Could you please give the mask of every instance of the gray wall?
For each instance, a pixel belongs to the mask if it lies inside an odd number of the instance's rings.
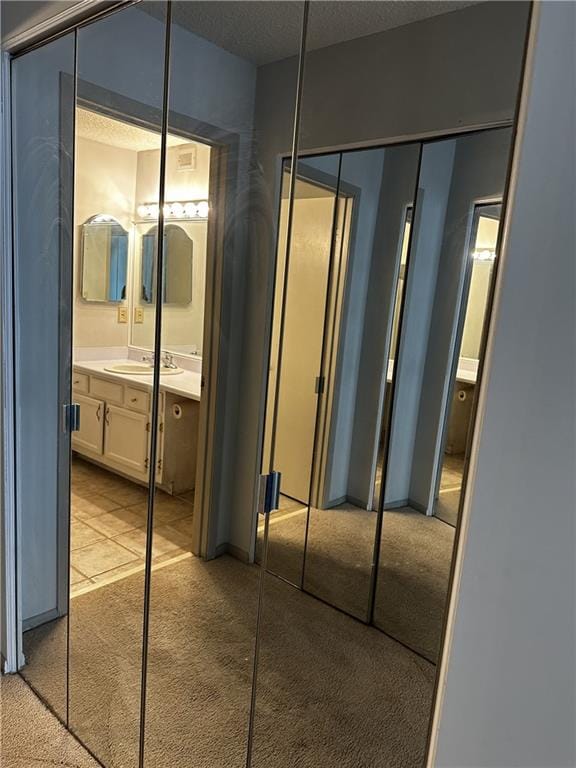
[[[473,460],[476,476],[470,492],[470,514],[443,705],[440,714],[436,766],[449,768],[563,767],[576,765],[575,725],[576,657],[575,616],[575,372],[575,184],[575,63],[576,4],[548,2],[539,5],[541,15],[522,142],[518,148],[518,173],[500,277],[487,374],[483,386],[480,431]]]

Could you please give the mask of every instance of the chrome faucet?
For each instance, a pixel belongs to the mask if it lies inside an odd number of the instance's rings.
[[[178,366],[174,363],[173,359],[173,355],[167,352],[163,352],[162,355],[161,360],[163,367],[171,369],[176,369]]]
[[[141,359],[143,362],[147,362],[152,368],[154,365],[154,353],[149,353],[151,354],[144,354]]]

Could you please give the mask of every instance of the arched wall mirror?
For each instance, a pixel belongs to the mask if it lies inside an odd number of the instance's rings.
[[[82,225],[81,238],[81,295],[83,300],[89,302],[100,302],[117,303],[125,300],[127,296],[129,234],[114,217],[104,214],[96,214]]]
[[[193,292],[193,242],[182,226],[175,224],[168,224],[164,227],[163,244],[163,304],[186,306],[192,302]],[[140,299],[143,303],[152,304],[155,300],[157,285],[156,254],[157,250],[157,228],[155,225],[142,236],[140,269],[141,273],[141,290]]]

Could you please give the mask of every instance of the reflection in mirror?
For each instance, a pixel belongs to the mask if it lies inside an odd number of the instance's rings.
[[[331,305],[328,309],[323,373],[325,380],[314,461],[315,492],[311,500],[305,554],[304,589],[365,622],[369,618],[372,569],[377,522],[372,500],[380,429],[384,416],[382,407],[384,394],[389,384],[391,347],[394,319],[400,311],[402,296],[399,276],[406,267],[408,250],[405,244],[407,211],[413,204],[416,186],[420,144],[343,153],[340,177],[340,198],[346,197],[351,211],[349,253],[347,263],[340,242],[335,242],[334,253],[343,254],[335,266]],[[355,401],[349,396],[355,391]]]
[[[213,177],[217,155],[213,146],[194,133],[195,121],[184,115],[173,113],[169,127],[175,130],[167,135],[166,175],[165,198],[172,201],[164,206],[165,222],[164,238],[162,348],[173,355],[202,356],[204,327],[206,272],[210,218],[214,218],[214,209],[210,209],[208,198],[216,200],[217,182]],[[155,206],[146,204],[153,192],[154,172],[158,172],[160,155],[157,151],[139,153],[136,195],[137,200],[134,265],[132,285],[135,309],[130,323],[130,342],[133,347],[150,351],[154,348],[154,317],[155,295],[157,277],[155,265],[156,248],[155,227],[150,228],[149,217]]]
[[[253,492],[256,464],[249,450],[240,449],[237,435],[251,435],[258,428],[253,406],[259,408],[256,358],[264,356],[253,349],[264,342],[267,317],[258,315],[271,271],[275,223],[272,205],[276,179],[267,164],[276,172],[277,153],[267,156],[275,134],[257,123],[271,108],[261,86],[282,56],[289,56],[282,69],[282,90],[291,100],[291,108],[282,119],[291,130],[297,78],[303,2],[189,2],[172,2],[168,133],[183,136],[195,146],[196,168],[189,147],[168,152],[165,179],[167,200],[208,200],[206,220],[178,221],[193,243],[192,302],[185,306],[163,303],[160,345],[165,351],[196,343],[203,360],[190,360],[192,369],[159,385],[163,405],[154,504],[144,751],[145,768],[208,766],[216,768],[246,768],[257,621],[258,571],[253,565]],[[133,327],[139,333],[146,327],[148,306],[143,303],[144,323]],[[176,476],[170,476],[169,460],[181,467]],[[168,281],[170,266],[158,276]],[[164,242],[164,260],[171,246]]]
[[[488,312],[499,218],[498,204],[478,205],[478,200],[501,200],[504,188],[511,136],[510,129],[498,129],[424,145],[415,210],[404,315],[401,321],[400,352],[396,361],[396,375],[388,457],[384,471],[385,491],[374,616],[375,625],[434,663],[438,660],[457,522],[460,508],[462,477],[472,426],[474,394]]]
[[[501,212],[501,204],[475,204],[471,232],[466,295],[462,301],[461,317],[464,321],[457,363],[457,371],[446,416],[444,443],[433,515],[454,527],[457,523],[460,504],[465,455],[469,441],[472,423],[473,406],[476,395],[476,380],[484,330],[488,315],[489,300],[493,286],[497,242]]]
[[[382,467],[375,447],[384,440],[379,425],[385,422],[384,392],[389,392],[408,250],[411,216],[417,177],[420,144],[383,148],[321,156],[309,156],[300,161],[295,193],[289,257],[285,266],[279,253],[271,362],[264,462],[282,473],[280,509],[272,514],[268,539],[267,569],[331,604],[364,620],[368,620],[377,513],[373,500],[374,477]],[[286,225],[285,195],[280,210],[280,233]],[[259,524],[259,553],[262,546],[263,524]],[[286,301],[282,304],[284,279],[287,285]],[[356,392],[356,401],[351,400],[349,392]],[[277,382],[279,395],[273,399]]]
[[[167,224],[164,228],[163,244],[164,256],[163,266],[164,272],[162,283],[163,289],[163,303],[167,304],[184,305],[190,304],[192,300],[193,272],[193,242],[181,225]],[[141,292],[140,297],[142,302],[149,304],[155,301],[157,283],[156,264],[157,238],[157,228],[153,227],[142,236],[141,267]]]
[[[388,358],[388,363],[380,430],[380,437],[378,443],[374,482],[374,490],[372,502],[372,507],[375,511],[380,509],[380,498],[387,437],[389,433],[390,413],[392,402],[392,386],[395,364],[398,352],[402,305],[406,280],[406,274],[413,214],[413,205],[408,205],[402,215],[403,224],[402,229],[403,233],[401,243],[400,264],[396,284],[394,311]]]
[[[110,370],[114,365],[131,362],[129,313],[135,304],[132,292],[134,265],[134,222],[137,216],[139,184],[145,175],[147,201],[155,201],[158,211],[160,134],[163,87],[166,4],[150,2],[160,16],[154,23],[140,5],[134,5],[81,27],[77,33],[75,219],[83,222],[96,210],[104,211],[130,232],[126,286],[126,306],[86,300],[79,294],[80,274],[87,278],[86,257],[80,262],[80,237],[76,244],[72,393],[80,409],[80,429],[72,434],[70,517],[71,521],[69,656],[69,726],[106,768],[135,768],[139,764],[145,562],[148,522],[149,449],[151,430],[151,375],[121,375]],[[156,222],[156,212],[147,221],[148,228]]]
[[[11,61],[13,138],[12,151],[14,222],[14,300],[19,314],[14,342],[14,375],[16,387],[15,431],[16,493],[20,617],[23,634],[18,650],[21,673],[59,718],[67,720],[68,553],[69,533],[69,464],[70,436],[62,427],[62,402],[69,402],[71,313],[69,299],[71,278],[73,193],[74,60],[76,43],[72,32]]]
[[[97,214],[89,219],[82,227],[81,254],[81,296],[85,301],[96,302],[119,302],[126,299],[128,255],[128,232],[111,216],[104,214]]]
[[[328,155],[299,162],[295,186],[288,254],[278,253],[272,345],[276,355],[270,366],[267,420],[268,440],[264,461],[282,473],[281,508],[275,513],[270,534],[267,566],[269,570],[299,586],[302,580],[308,504],[310,499],[318,400],[318,378],[321,368],[328,293],[334,262],[332,245],[334,221],[344,214],[345,208],[336,206],[340,161],[340,155]],[[279,242],[284,243],[283,229],[288,226],[290,174],[285,170],[279,222]],[[263,531],[260,525],[260,540]]]

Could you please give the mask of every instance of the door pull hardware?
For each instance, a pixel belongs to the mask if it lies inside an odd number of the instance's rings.
[[[63,405],[63,431],[70,433],[80,430],[80,405],[77,403],[69,403]]]
[[[279,501],[281,477],[281,472],[273,471],[266,475],[261,475],[261,492],[260,513],[264,516],[268,515],[273,511],[279,509]]]
[[[324,393],[325,385],[325,377],[323,376],[318,376],[315,380],[315,394],[321,395]]]
[[[148,470],[149,466],[149,459],[148,456],[145,460],[144,464],[145,470]]]
[[[146,432],[150,432],[150,428],[151,428],[150,422],[147,422],[146,425]]]
[[[106,406],[105,413],[105,422],[108,427],[110,423],[109,421],[110,409],[107,407]]]
[[[99,404],[96,413],[96,417],[99,422],[101,420],[101,416],[102,406],[103,405]]]

